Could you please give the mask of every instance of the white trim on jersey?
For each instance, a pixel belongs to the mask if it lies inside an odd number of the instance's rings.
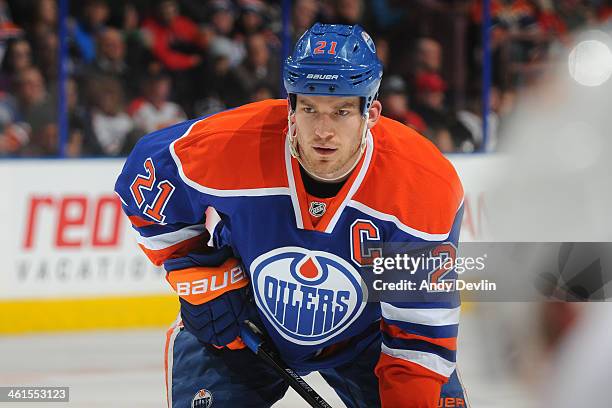
[[[394,215],[383,213],[355,200],[351,200],[348,204],[348,206],[352,207],[372,217],[380,220],[394,223],[396,227],[402,231],[415,237],[423,239],[427,241],[442,241],[448,238],[450,232],[442,234],[433,234],[424,232],[410,227],[404,224]]]
[[[120,195],[119,193],[115,191],[115,193],[120,200],[121,202],[124,206],[128,207],[128,205]]]
[[[172,408],[173,406],[172,384],[173,380],[172,374],[173,368],[173,355],[174,343],[177,336],[180,332],[180,323],[181,319],[179,315],[174,324],[173,330],[169,339],[168,339],[167,362],[167,367],[166,386],[167,394],[168,408]]]
[[[299,200],[297,196],[294,174],[292,168],[290,148],[290,139],[288,133],[285,140],[285,163],[290,195],[294,212],[296,223],[297,229],[303,229],[304,227],[303,220],[301,214]]]
[[[136,238],[137,242],[143,245],[150,250],[161,250],[177,244],[186,240],[203,234],[205,230],[205,226],[202,224],[185,227],[179,230],[167,233],[149,237],[145,237],[141,235],[136,231]]]
[[[441,326],[458,324],[460,316],[460,307],[447,309],[439,308],[425,309],[403,308],[397,307],[385,302],[380,302],[382,314],[383,318],[399,321],[417,324],[433,326]]]
[[[364,163],[363,163],[355,180],[349,190],[346,196],[330,221],[325,231],[327,233],[332,233],[333,230],[346,206],[350,203],[353,196],[360,186],[369,168],[374,148],[374,143],[372,135],[368,129],[366,140],[366,149]]]
[[[390,348],[383,344],[380,347],[382,352],[390,356],[411,362],[419,365],[446,377],[450,377],[455,368],[456,364],[435,354],[421,351],[398,349]]]
[[[216,189],[204,186],[188,178],[185,174],[180,159],[176,154],[174,146],[177,141],[188,135],[196,124],[209,118],[204,118],[191,124],[185,133],[170,144],[169,150],[178,170],[179,175],[185,184],[186,184],[200,192],[210,195],[221,197],[259,196],[290,195],[289,187],[254,188],[252,189]]]

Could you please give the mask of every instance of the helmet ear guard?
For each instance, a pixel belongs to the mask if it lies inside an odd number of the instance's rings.
[[[367,115],[370,108],[371,107],[373,102],[378,99],[379,94],[377,90],[376,92],[373,96],[365,97],[361,97],[360,100],[360,108],[363,116]]]
[[[288,95],[290,110],[290,112],[295,113],[296,109],[297,101],[297,94],[293,93],[289,93]]]

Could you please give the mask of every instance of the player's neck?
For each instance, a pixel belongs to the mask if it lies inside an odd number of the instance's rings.
[[[342,180],[333,182],[326,182],[318,180],[314,178],[300,165],[300,172],[305,189],[307,193],[313,196],[320,198],[330,198],[336,196],[346,182],[346,178]]]

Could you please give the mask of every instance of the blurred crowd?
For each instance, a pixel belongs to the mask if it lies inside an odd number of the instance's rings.
[[[126,155],[142,135],[190,117],[197,117],[254,101],[281,97],[282,12],[280,0],[88,0],[71,2],[65,37],[68,58],[61,61],[69,76],[63,93],[58,90],[60,43],[58,0],[0,0],[0,156],[36,157],[58,155],[58,99],[64,93],[68,112],[67,157]],[[291,43],[316,21],[364,25],[375,40],[385,73],[380,92],[384,114],[415,128],[445,152],[495,151],[500,128],[515,106],[517,93],[536,79],[549,60],[553,45],[569,45],[572,33],[581,28],[598,25],[612,16],[612,2],[608,0],[492,0],[492,79],[487,139],[482,136],[482,59],[481,40],[482,0],[294,0],[291,12]]]

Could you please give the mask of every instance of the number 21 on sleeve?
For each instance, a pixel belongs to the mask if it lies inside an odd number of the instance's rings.
[[[169,199],[175,188],[168,180],[163,180],[157,183],[157,187],[158,191],[153,201],[145,206],[143,213],[150,218],[159,223],[163,224],[165,219],[163,212]],[[144,163],[146,175],[138,174],[130,186],[131,193],[138,207],[141,208],[146,200],[144,195],[144,191],[152,191],[156,183],[155,167],[151,158],[147,158]]]

